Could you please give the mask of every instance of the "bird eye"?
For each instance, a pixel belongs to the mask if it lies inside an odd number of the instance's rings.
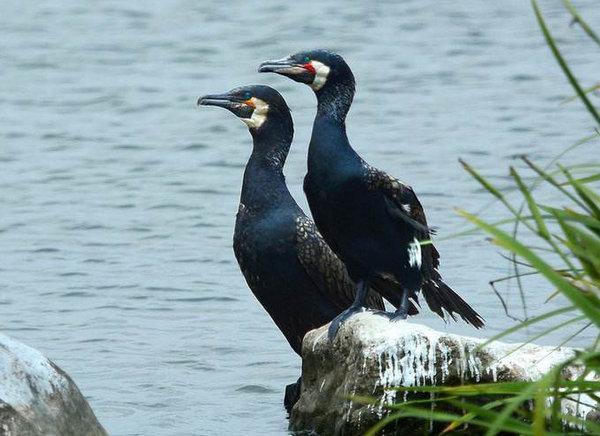
[[[309,63],[310,59],[307,55],[304,59],[305,64],[306,63]]]
[[[246,99],[247,100],[252,98],[252,94],[250,92],[246,91],[244,94],[244,99]]]

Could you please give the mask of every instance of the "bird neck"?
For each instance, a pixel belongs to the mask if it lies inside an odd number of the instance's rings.
[[[251,209],[261,209],[275,205],[285,197],[290,195],[285,183],[285,178],[283,174],[283,168],[291,142],[291,137],[287,139],[283,137],[262,134],[254,136],[254,147],[245,169],[240,202]]]
[[[308,172],[327,172],[330,168],[348,164],[360,159],[349,143],[346,131],[345,117],[352,102],[354,88],[352,81],[352,86],[348,85],[341,87],[329,88],[333,91],[318,94],[318,109],[315,118],[308,153]]]
[[[261,128],[257,129],[249,129],[253,139],[253,150],[250,160],[261,166],[282,172],[293,138],[293,128],[291,125],[291,117],[288,119],[277,120],[279,119],[267,120],[266,124]]]
[[[355,92],[355,83],[353,78],[350,74],[347,78],[338,78],[326,84],[323,88],[316,92],[318,104],[317,111],[317,117],[327,117],[344,124],[346,116],[350,109]]]

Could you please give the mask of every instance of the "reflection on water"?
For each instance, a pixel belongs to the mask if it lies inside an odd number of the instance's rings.
[[[590,121],[578,104],[560,105],[561,99],[572,93],[541,38],[527,2],[378,2],[295,2],[108,1],[84,6],[78,2],[11,3],[3,6],[0,82],[0,198],[0,329],[43,351],[73,376],[111,434],[283,434],[286,424],[282,403],[283,386],[297,378],[300,363],[246,288],[231,251],[231,236],[243,166],[250,150],[250,138],[242,124],[222,111],[199,111],[194,104],[198,95],[250,83],[270,83],[282,91],[293,111],[297,133],[286,171],[293,194],[305,205],[300,186],[315,100],[308,89],[274,76],[256,75],[258,62],[309,47],[329,47],[343,52],[358,78],[358,93],[348,121],[351,140],[367,160],[414,185],[441,237],[464,226],[451,208],[458,206],[477,211],[490,200],[455,163],[460,155],[503,184],[513,157],[525,152],[538,159],[548,158],[589,131]],[[507,266],[481,237],[440,241],[444,276],[488,321],[490,334],[509,323],[486,282],[507,272]],[[584,84],[597,80],[596,49],[576,26],[571,29],[558,1],[541,2],[565,52]],[[473,334],[465,325],[445,325],[427,313],[418,319],[438,328]],[[600,12],[592,0],[577,2],[591,24],[600,20]],[[532,294],[544,295],[547,289],[532,285]]]

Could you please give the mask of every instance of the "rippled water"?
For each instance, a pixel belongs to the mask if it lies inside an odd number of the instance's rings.
[[[249,83],[269,83],[281,89],[293,110],[297,133],[287,167],[287,181],[302,205],[301,181],[305,168],[305,156],[315,104],[310,90],[281,78],[254,73],[258,62],[303,48],[330,47],[344,54],[358,77],[358,94],[348,122],[351,140],[366,159],[414,185],[441,237],[465,227],[452,208],[482,209],[490,200],[456,164],[460,155],[503,184],[514,156],[524,152],[543,160],[590,132],[591,121],[578,103],[560,104],[571,91],[542,40],[527,1],[399,2],[307,2],[135,1],[121,2],[3,2],[0,23],[0,200],[0,329],[44,352],[73,376],[108,430],[115,435],[180,434],[283,434],[287,425],[281,404],[283,386],[298,377],[300,363],[245,286],[231,250],[231,238],[243,167],[251,146],[245,127],[224,111],[195,109],[196,96]],[[509,325],[498,301],[491,294],[487,281],[508,272],[508,266],[482,237],[439,241],[444,275],[489,320],[489,334]],[[571,28],[558,0],[541,2],[566,55],[585,84],[598,79],[597,50],[576,26]],[[600,11],[591,0],[576,2],[591,24],[600,24]],[[445,325],[426,313],[418,320],[442,329],[473,334],[465,325]],[[548,288],[531,285],[532,294],[547,295]],[[516,304],[515,290],[506,295]]]

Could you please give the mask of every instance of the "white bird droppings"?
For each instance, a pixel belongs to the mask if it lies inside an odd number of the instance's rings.
[[[324,334],[328,326],[309,332],[305,338],[303,359],[303,380],[307,381],[303,388],[303,393],[295,408],[301,416],[313,415],[321,417],[329,414],[349,420],[373,424],[389,411],[383,406],[387,403],[411,399],[410,393],[399,391],[393,388],[456,383],[458,379],[464,383],[486,383],[500,381],[536,380],[548,373],[552,367],[574,356],[574,350],[561,348],[548,355],[554,348],[527,344],[515,351],[520,344],[494,342],[479,350],[482,339],[441,332],[406,321],[389,322],[386,318],[367,312],[354,315],[343,324],[332,345]],[[561,405],[563,411],[573,416],[584,419],[594,407],[595,402],[585,394],[577,398],[562,400]],[[373,396],[379,400],[374,404],[362,406],[345,400],[342,407],[332,403],[332,397],[348,398],[354,395],[363,396]],[[569,380],[581,374],[581,368],[569,367]],[[322,386],[323,379],[336,381]]]

